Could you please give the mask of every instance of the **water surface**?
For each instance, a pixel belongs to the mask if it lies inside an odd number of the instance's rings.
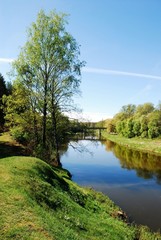
[[[72,173],[73,177],[72,179],[80,185],[93,187],[95,189],[102,192],[107,195],[128,214],[131,220],[138,224],[148,225],[152,229],[156,231],[161,229],[161,157],[145,153],[130,150],[125,147],[122,147],[109,141],[102,142],[81,140],[78,143],[72,142],[67,151],[62,157],[61,160],[63,167],[68,169]],[[84,146],[86,150],[82,152]],[[75,150],[78,146],[79,151]]]

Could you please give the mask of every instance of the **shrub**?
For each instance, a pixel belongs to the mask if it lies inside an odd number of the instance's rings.
[[[11,134],[16,141],[20,143],[25,144],[27,143],[29,138],[28,133],[24,131],[25,130],[20,127],[15,127],[11,129]]]

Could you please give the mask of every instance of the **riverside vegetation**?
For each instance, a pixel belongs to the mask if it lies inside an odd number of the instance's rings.
[[[133,240],[131,239],[149,240],[161,239],[160,233],[153,233],[146,227],[141,226],[139,227],[131,225],[119,218],[121,210],[107,197],[100,193],[88,188],[83,188],[71,181],[69,172],[61,168],[54,167],[37,158],[22,156],[15,156],[11,157],[11,151],[8,155],[6,150],[6,157],[0,159],[0,209],[1,213],[0,230],[0,239],[6,240],[9,239],[25,239],[23,240],[37,239],[80,240],[88,239],[90,240],[111,239]],[[4,147],[12,145],[13,156],[17,150],[14,151],[14,142],[6,135],[0,136],[0,145]],[[22,148],[22,153],[25,151]]]
[[[97,123],[97,126],[102,126],[107,128],[107,132],[103,131],[103,136],[108,139],[119,144],[135,150],[139,150],[152,153],[159,154],[161,153],[161,102],[156,107],[151,103],[145,103],[137,106],[133,104],[129,104],[122,107],[120,111],[111,119],[109,119]]]
[[[72,99],[74,95],[79,93],[79,89],[81,73],[81,69],[84,65],[84,62],[79,60],[80,53],[79,46],[74,38],[65,30],[66,18],[66,14],[58,14],[54,11],[47,15],[42,11],[39,12],[36,22],[32,24],[28,32],[28,40],[22,49],[17,59],[13,63],[13,80],[12,85],[5,86],[4,78],[0,75],[0,132],[7,131],[14,137],[14,141],[10,135],[5,134],[0,137],[0,212],[1,216],[0,227],[0,238],[4,240],[7,239],[45,240],[49,239],[68,240],[75,240],[120,239],[151,240],[161,239],[160,233],[152,233],[145,227],[139,227],[130,225],[119,218],[120,209],[107,197],[90,189],[80,187],[71,181],[69,172],[58,167],[56,168],[48,164],[56,160],[60,166],[59,152],[60,147],[67,137],[72,136],[72,123],[65,114],[76,109]],[[23,156],[27,153],[29,153],[36,158]],[[48,161],[46,163],[38,158]]]
[[[152,153],[153,154],[160,155],[161,153],[161,139],[159,138],[153,139],[141,138],[137,137],[131,138],[124,137],[119,135],[111,134],[104,132],[103,135],[103,137],[112,141],[113,142],[117,143],[119,145],[126,146],[124,147],[129,148],[135,150]]]

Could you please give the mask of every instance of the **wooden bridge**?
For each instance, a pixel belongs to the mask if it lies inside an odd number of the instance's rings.
[[[103,130],[107,130],[107,128],[103,127],[85,127],[83,130],[83,136],[84,140],[86,136],[91,130],[95,131],[98,131],[98,139],[101,139],[102,136],[101,131]]]

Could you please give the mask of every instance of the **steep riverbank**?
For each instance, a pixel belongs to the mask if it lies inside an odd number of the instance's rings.
[[[148,152],[159,155],[161,155],[161,139],[150,139],[134,138],[126,138],[118,135],[114,135],[105,133],[103,133],[103,137],[116,143],[120,145],[125,146],[132,149],[141,151]]]
[[[108,198],[101,194],[90,189],[82,188],[69,179],[68,172],[62,169],[54,168],[42,161],[36,158],[26,157],[11,157],[0,159],[0,180],[1,192],[0,196],[1,212],[0,233],[1,239],[51,239],[66,240],[101,239],[128,239],[126,240],[135,239],[161,239],[160,234],[153,234],[143,227],[138,228],[133,226],[130,226],[125,222],[121,220],[122,216],[121,210]]]
[[[160,233],[151,233],[147,227],[141,227],[131,226],[126,223],[126,215],[124,215],[120,208],[115,205],[110,199],[102,194],[87,188],[82,188],[70,180],[68,171],[58,168],[52,167],[41,160],[36,158],[20,156],[13,156],[24,154],[24,148],[13,141],[9,134],[0,135],[0,147],[1,151],[0,160],[0,213],[1,217],[0,226],[0,239],[7,240],[7,239],[46,240],[52,239],[65,240],[84,240],[88,239],[93,240],[102,239],[106,240],[119,239],[128,240],[133,239],[152,240],[161,239]]]

